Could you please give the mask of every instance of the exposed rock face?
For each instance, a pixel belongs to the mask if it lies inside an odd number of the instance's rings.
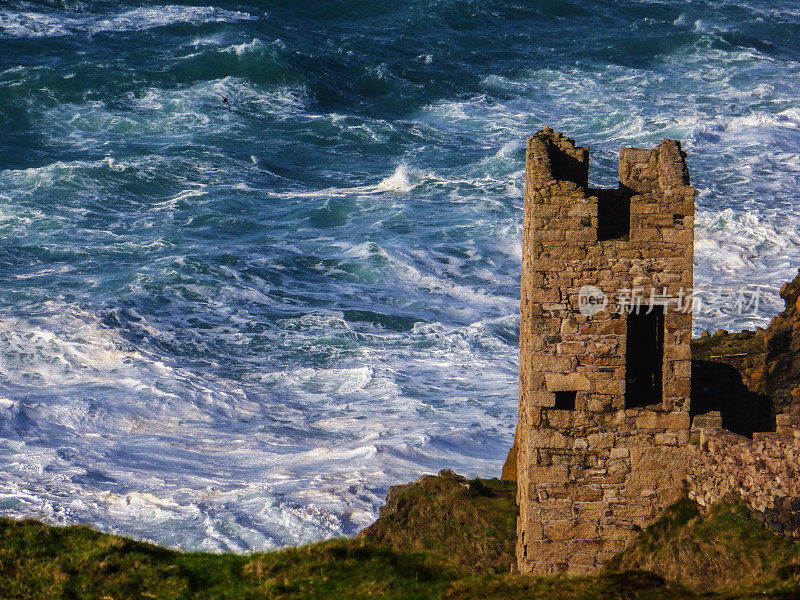
[[[510,449],[501,471],[501,480],[512,482],[517,482],[517,459],[519,431],[516,429],[514,441]]]
[[[748,373],[750,379],[745,381],[752,391],[768,396],[772,399],[775,413],[788,412],[789,407],[796,407],[800,399],[800,273],[793,281],[785,284],[779,292],[785,303],[785,310],[772,320],[767,330],[763,333],[765,350],[763,361]]]
[[[656,149],[623,148],[620,153],[618,190],[588,189],[589,150],[546,128],[528,141],[523,249],[520,348],[520,407],[518,429],[518,566],[521,572],[593,571],[625,547],[639,530],[656,519],[667,507],[681,498],[689,459],[691,350],[691,316],[682,301],[693,283],[693,234],[694,194],[679,142],[665,139]]]
[[[773,318],[768,328],[731,334],[721,330],[712,335],[705,334],[692,342],[692,357],[706,363],[728,364],[741,374],[743,382],[751,392],[757,396],[752,402],[767,402],[760,410],[759,425],[755,431],[774,429],[774,418],[776,414],[797,412],[800,408],[800,272],[794,280],[783,285],[780,292],[785,304],[785,310]],[[723,412],[723,427],[736,430],[725,422],[727,405],[708,407]]]

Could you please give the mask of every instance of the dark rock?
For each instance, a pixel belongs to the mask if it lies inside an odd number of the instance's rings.
[[[800,297],[800,272],[794,280],[783,285],[780,292],[785,304],[785,310],[773,318],[768,328],[734,334],[722,335],[718,331],[713,337],[705,334],[692,342],[693,359],[727,364],[735,368],[741,375],[744,383],[750,391],[760,397],[769,399],[771,406],[769,410],[772,416],[784,412],[793,412],[800,409],[800,309],[797,304]]]

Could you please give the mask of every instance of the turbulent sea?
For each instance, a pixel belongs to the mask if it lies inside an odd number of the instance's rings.
[[[241,551],[263,550],[353,533],[373,520],[389,486],[447,467],[471,476],[497,475],[512,438],[516,416],[519,288],[525,138],[547,124],[592,147],[591,182],[614,187],[619,146],[653,146],[666,137],[683,140],[698,198],[694,287],[718,298],[766,285],[758,306],[741,314],[722,301],[695,314],[694,330],[763,326],[782,306],[775,290],[800,267],[800,42],[800,8],[789,0],[547,0],[511,3],[491,0],[278,2],[205,0],[198,2],[61,1],[0,3],[0,514],[95,526],[178,548]]]

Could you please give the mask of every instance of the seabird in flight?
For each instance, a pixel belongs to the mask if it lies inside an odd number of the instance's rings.
[[[222,100],[223,104],[227,105],[229,111],[231,111],[231,105],[227,97],[219,93],[215,93],[222,98]]]

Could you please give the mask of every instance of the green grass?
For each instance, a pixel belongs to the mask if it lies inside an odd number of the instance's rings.
[[[0,519],[0,599],[103,599],[156,598],[164,600],[181,599],[244,599],[267,598],[296,599],[332,598],[387,598],[422,599],[440,596],[461,573],[444,559],[431,554],[416,552],[399,552],[359,540],[341,539],[275,552],[245,556],[229,554],[181,553],[111,535],[101,534],[83,526],[53,527],[30,520]]]
[[[516,510],[513,484],[496,480],[471,480],[448,475],[426,478],[394,490],[379,522],[356,539],[340,539],[274,552],[249,555],[181,553],[116,536],[98,533],[85,526],[54,527],[30,520],[0,519],[0,598],[57,600],[210,599],[230,600],[273,599],[411,599],[672,600],[694,598],[721,600],[766,598],[781,599],[800,598],[800,544],[767,532],[742,503],[723,504],[702,515],[689,500],[677,504],[643,533],[627,551],[614,560],[607,571],[590,577],[512,575],[508,572],[513,561]]]
[[[450,560],[477,572],[488,573],[509,573],[514,562],[517,509],[515,484],[497,479],[477,479],[469,481],[451,472],[444,471],[438,476],[427,476],[410,485],[393,487],[377,522],[360,533],[359,537],[397,550],[408,551],[432,551],[448,556]]]
[[[753,515],[744,503],[737,501],[716,505],[707,514],[700,514],[696,505],[687,499],[675,505],[658,521],[643,532],[628,549],[613,559],[608,566],[608,570],[640,569],[655,572],[669,580],[680,581],[700,590],[715,589],[758,589],[776,592],[790,589],[800,592],[797,586],[800,567],[800,544],[770,532]]]
[[[32,520],[17,521],[0,518],[0,597],[4,599],[79,599],[118,600],[156,598],[163,600],[184,599],[322,599],[341,598],[434,599],[519,598],[578,599],[654,599],[683,597],[683,588],[665,585],[662,579],[651,574],[606,574],[596,577],[538,577],[481,574],[433,553],[400,551],[362,540],[341,539],[275,552],[245,556],[228,554],[181,553],[111,535],[101,534],[83,526],[51,527]]]

